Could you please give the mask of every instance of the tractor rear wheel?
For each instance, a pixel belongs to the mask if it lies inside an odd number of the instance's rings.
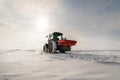
[[[52,53],[56,53],[57,49],[57,45],[55,41],[50,41],[48,45],[49,52]]]

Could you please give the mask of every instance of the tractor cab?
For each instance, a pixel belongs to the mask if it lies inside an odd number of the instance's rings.
[[[59,32],[55,32],[51,34],[49,34],[48,42],[50,40],[58,41],[59,40],[63,40],[63,34]]]

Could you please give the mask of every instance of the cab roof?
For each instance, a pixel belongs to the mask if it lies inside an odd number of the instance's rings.
[[[58,34],[63,35],[63,33],[59,32],[53,32],[53,34]]]

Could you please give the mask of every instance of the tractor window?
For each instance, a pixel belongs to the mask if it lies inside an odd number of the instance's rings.
[[[53,39],[53,35],[50,35],[49,38],[49,40]]]
[[[59,40],[62,40],[62,38],[63,40],[62,35],[61,35],[57,36],[58,41]]]
[[[63,38],[62,39],[62,34],[58,33],[54,33],[53,36],[53,38],[56,42],[58,40],[62,40]]]

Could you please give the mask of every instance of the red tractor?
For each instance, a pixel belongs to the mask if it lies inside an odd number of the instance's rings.
[[[58,49],[61,53],[65,53],[67,51],[71,51],[71,46],[75,45],[77,42],[78,41],[70,40],[65,40],[67,39],[63,38],[63,34],[59,32],[55,32],[51,34],[49,34],[48,39],[48,43],[45,44],[43,48],[44,53],[45,52],[56,53]]]

